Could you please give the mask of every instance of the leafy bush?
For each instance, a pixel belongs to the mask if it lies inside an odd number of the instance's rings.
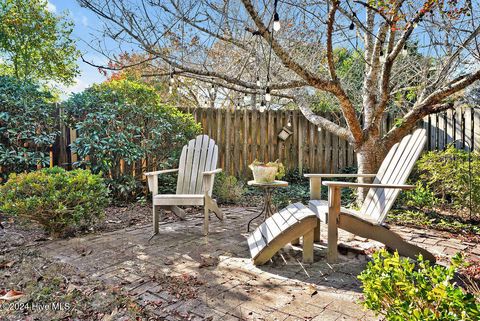
[[[17,173],[36,169],[37,165],[49,165],[49,146],[54,143],[58,132],[55,125],[55,118],[56,108],[50,101],[53,97],[49,92],[41,90],[37,85],[31,82],[17,80],[12,77],[0,76],[0,174],[0,180],[5,179],[8,174],[13,172]]]
[[[418,265],[406,258],[400,258],[398,253],[392,254],[382,250],[373,254],[373,261],[368,263],[367,267],[358,277],[363,284],[364,306],[385,316],[386,320],[465,320],[480,320],[480,306],[473,295],[465,292],[452,281],[457,268],[461,266],[463,261],[460,256],[455,256],[449,268],[437,265],[430,265],[429,261],[424,261],[422,257],[418,256]]]
[[[424,184],[420,181],[417,181],[415,189],[404,192],[401,197],[402,201],[401,202],[408,206],[412,207],[423,208],[430,208],[440,203],[442,201],[436,197],[434,192],[430,190],[429,186]]]
[[[8,181],[0,189],[0,212],[27,221],[39,222],[47,232],[57,236],[65,234],[79,228],[89,227],[97,219],[102,217],[104,208],[108,203],[108,190],[100,176],[92,174],[88,171],[79,169],[67,172],[63,168],[53,167],[29,173],[17,174],[11,174]]]
[[[283,179],[288,182],[289,182],[289,186],[285,188],[279,188],[275,190],[275,194],[273,196],[273,201],[279,210],[280,209],[287,206],[292,203],[298,202],[302,202],[305,204],[307,204],[310,198],[309,182],[307,178],[303,177],[305,176],[296,169],[294,170],[287,170]],[[305,172],[309,172],[307,169]]]
[[[77,166],[87,166],[95,173],[103,172],[108,179],[109,184],[117,200],[134,200],[138,193],[138,184],[132,181],[133,168],[143,159],[147,165],[147,171],[175,166],[180,155],[182,146],[199,132],[200,128],[194,121],[192,116],[181,113],[178,109],[162,104],[159,97],[154,88],[147,85],[127,80],[115,80],[93,86],[81,93],[73,96],[65,105],[65,109],[68,123],[76,128],[79,134],[77,139],[72,143],[72,149],[81,157]],[[137,183],[141,178],[141,170],[137,170],[135,179]],[[122,173],[121,162],[126,162]]]
[[[436,197],[442,199],[443,202],[450,204],[454,207],[463,209],[468,207],[470,200],[469,153],[465,151],[456,149],[452,144],[444,151],[434,151],[426,153],[417,163],[418,169],[420,172],[420,179],[426,183],[426,186],[429,186]],[[471,169],[472,189],[471,193],[472,199],[472,212],[475,214],[480,214],[480,154],[477,152],[471,152]]]
[[[226,175],[225,173],[221,172],[215,175],[215,181],[213,189],[213,195],[217,198],[220,203],[238,203],[241,199],[244,193],[244,187],[243,183],[239,182],[235,176]]]

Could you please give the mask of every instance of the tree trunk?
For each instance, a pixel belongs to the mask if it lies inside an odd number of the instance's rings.
[[[385,150],[381,143],[379,139],[370,139],[362,144],[358,149],[356,153],[358,168],[358,174],[376,174],[386,154]],[[365,197],[368,192],[369,188],[359,188],[357,191],[357,202],[360,206],[362,204]],[[358,181],[360,183],[372,183],[372,178],[359,178]]]

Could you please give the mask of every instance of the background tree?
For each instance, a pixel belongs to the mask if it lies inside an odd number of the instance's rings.
[[[78,154],[80,161],[73,166],[85,166],[89,168],[95,173],[103,173],[115,199],[117,200],[130,201],[135,198],[142,189],[141,181],[143,172],[164,168],[172,168],[180,157],[181,149],[185,143],[199,132],[200,126],[195,123],[192,115],[182,113],[174,107],[162,103],[159,95],[154,88],[146,84],[124,79],[107,81],[101,84],[96,84],[80,93],[72,95],[70,99],[64,103],[68,126],[77,130],[79,136],[71,144],[72,150]]]
[[[11,76],[0,76],[0,181],[6,178],[9,173],[34,170],[39,166],[49,166],[49,148],[55,141],[58,131],[56,127],[56,107],[50,101],[53,95],[32,82],[19,80]]]
[[[210,79],[217,85],[255,94],[263,94],[268,90],[277,95],[289,95],[298,105],[303,114],[314,124],[347,140],[355,149],[360,173],[374,173],[390,148],[416,126],[417,122],[427,115],[452,108],[459,93],[480,79],[480,50],[479,44],[480,20],[479,1],[453,1],[433,0],[417,1],[395,0],[389,1],[331,0],[310,2],[302,0],[288,1],[274,0],[266,1],[236,0],[161,1],[79,0],[82,5],[91,10],[105,21],[103,34],[122,44],[135,45],[184,74],[197,78]],[[351,97],[348,85],[337,62],[341,53],[337,48],[346,48],[363,59],[363,80],[359,97]],[[343,122],[331,121],[317,115],[311,109],[312,92],[324,92],[335,99],[341,112]],[[395,126],[383,135],[380,131],[382,116],[395,101],[400,112]],[[216,48],[235,48],[234,52],[242,52],[241,59],[234,64],[229,50],[223,50],[223,59],[231,64],[223,66],[210,52]],[[260,82],[240,71],[252,61],[256,63]],[[278,31],[273,30],[274,20],[279,20],[283,27]],[[404,59],[405,55],[415,54],[415,59]],[[406,61],[411,68],[404,68]]]
[[[23,80],[30,80],[55,81],[66,84],[70,84],[79,72],[76,61],[79,56],[79,52],[76,48],[75,43],[71,36],[73,28],[73,22],[67,20],[65,16],[57,16],[47,10],[47,0],[1,0],[0,5],[0,56],[2,60],[0,70],[3,74],[9,74]]]

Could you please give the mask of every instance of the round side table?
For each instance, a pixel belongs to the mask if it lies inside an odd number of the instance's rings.
[[[276,209],[275,205],[272,202],[272,194],[275,188],[282,187],[287,187],[289,182],[276,180],[270,183],[260,183],[252,180],[247,183],[250,187],[251,186],[257,187],[263,190],[264,196],[264,204],[261,212],[249,221],[247,227],[247,232],[249,232],[251,222],[263,214],[265,221],[269,217],[275,213]]]

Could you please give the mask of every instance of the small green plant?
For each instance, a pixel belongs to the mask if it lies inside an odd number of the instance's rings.
[[[442,202],[436,197],[434,192],[431,191],[428,185],[423,184],[421,181],[417,181],[416,188],[410,191],[406,191],[403,196],[403,200],[405,204],[410,207],[423,208],[430,208]]]
[[[220,203],[238,203],[241,199],[244,193],[244,187],[243,183],[239,182],[236,177],[227,175],[222,172],[215,176],[215,182],[213,190],[213,193]]]
[[[373,254],[373,261],[369,262],[366,269],[357,277],[362,283],[364,298],[363,305],[377,313],[384,315],[386,320],[402,321],[407,320],[443,320],[472,320],[480,320],[480,305],[476,301],[474,295],[464,292],[453,280],[456,270],[464,265],[462,256],[456,255],[452,260],[450,266],[446,268],[438,265],[432,265],[419,256],[417,264],[406,258],[400,258],[399,253],[390,254],[385,250],[381,250]]]
[[[57,236],[61,236],[80,228],[87,228],[96,220],[103,216],[105,207],[109,202],[109,191],[100,175],[95,175],[86,170],[79,169],[66,172],[63,168],[53,167],[29,173],[17,174],[11,174],[6,184],[0,186],[0,212],[27,222],[36,222],[42,225],[47,233]]]

